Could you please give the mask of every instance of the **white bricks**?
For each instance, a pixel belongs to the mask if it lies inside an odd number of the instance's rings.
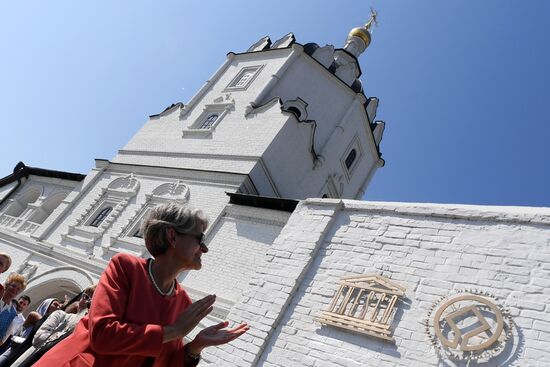
[[[546,223],[550,212],[543,209],[537,215],[531,208],[521,209],[412,204],[408,209],[405,204],[352,202],[344,200],[344,209],[334,205],[332,217],[325,204],[318,213],[315,209],[316,200],[308,200],[299,206],[269,252],[266,268],[262,269],[245,293],[261,302],[235,306],[232,316],[264,314],[263,308],[274,315],[255,326],[268,334],[257,335],[266,338],[266,345],[261,345],[253,338],[247,350],[261,354],[256,366],[382,366],[439,365],[438,358],[429,343],[422,324],[433,304],[454,290],[477,289],[490,292],[509,308],[520,331],[525,349],[513,345],[509,356],[499,356],[497,360],[519,360],[519,365],[542,366],[550,359],[548,348],[543,348],[550,335],[549,281],[550,257],[545,239],[550,237],[550,227]],[[406,287],[407,302],[394,322],[396,344],[385,342],[316,323],[312,318],[320,311],[326,309],[341,277],[363,273],[380,273]],[[279,285],[275,292],[263,292],[270,284]],[[218,362],[223,361],[223,354],[218,354]],[[293,276],[286,277],[284,268]],[[236,365],[251,365],[235,361]]]

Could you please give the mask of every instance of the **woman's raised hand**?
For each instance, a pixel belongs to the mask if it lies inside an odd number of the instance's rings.
[[[163,342],[167,342],[175,339],[182,338],[192,331],[200,321],[212,311],[216,296],[214,295],[210,295],[193,303],[183,312],[180,315],[173,325],[164,327]]]
[[[249,330],[248,324],[243,323],[231,329],[226,329],[229,324],[228,320],[206,328],[199,332],[195,338],[186,346],[191,354],[196,355],[200,353],[205,347],[220,345],[228,343],[234,340]]]

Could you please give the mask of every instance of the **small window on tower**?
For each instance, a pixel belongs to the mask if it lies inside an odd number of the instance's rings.
[[[237,75],[229,84],[225,89],[236,90],[245,90],[252,82],[258,74],[263,66],[253,66],[251,67],[246,67],[242,69]]]
[[[349,181],[355,169],[358,165],[363,155],[362,148],[358,136],[355,136],[345,151],[341,158],[341,162],[342,166],[345,176]]]
[[[357,152],[356,149],[352,149],[349,153],[345,160],[345,164],[347,169],[349,170],[352,166],[357,156]]]

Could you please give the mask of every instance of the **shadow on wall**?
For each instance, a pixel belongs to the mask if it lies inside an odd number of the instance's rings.
[[[352,344],[356,346],[393,357],[400,358],[402,354],[398,351],[396,343],[394,342],[378,339],[376,337],[367,335],[347,329],[345,330],[337,327],[326,325],[320,325],[322,326],[315,331],[318,335],[346,343]],[[390,330],[395,330],[398,326],[399,322],[402,318],[405,310],[410,309],[412,301],[407,298],[401,298],[397,307],[391,323]]]
[[[442,358],[442,356],[439,357],[440,366],[449,367],[476,367],[503,366],[501,367],[510,366],[514,366],[523,365],[518,363],[520,357],[524,354],[525,348],[525,339],[522,331],[514,322],[512,331],[513,335],[506,342],[503,350],[496,356],[488,360],[489,361],[480,362],[472,360],[470,361],[463,361],[465,360],[458,361],[450,359]]]

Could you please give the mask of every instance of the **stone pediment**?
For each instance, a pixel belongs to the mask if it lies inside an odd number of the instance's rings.
[[[385,277],[381,276],[377,274],[365,274],[365,275],[345,277],[341,279],[340,284],[341,285],[370,290],[377,292],[402,296],[404,295],[405,288],[399,285]]]

